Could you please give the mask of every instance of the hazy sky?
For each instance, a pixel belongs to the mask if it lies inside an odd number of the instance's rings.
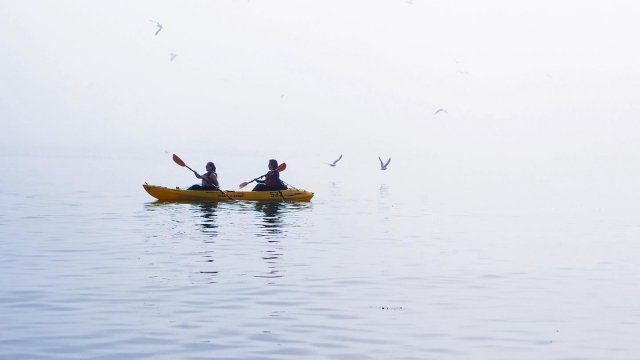
[[[534,158],[587,156],[599,163],[634,160],[640,127],[640,41],[640,2],[628,1],[399,0],[326,1],[261,0],[151,1],[64,1],[0,0],[0,116],[2,123],[0,146],[7,148],[43,145],[75,147],[142,146],[161,149],[218,147],[246,151],[267,147],[286,149],[305,148],[331,157],[352,148],[386,154],[448,151],[456,161],[456,152],[488,157]],[[152,19],[164,25],[158,36]],[[441,106],[449,112],[432,115]],[[179,54],[172,62],[169,53]]]

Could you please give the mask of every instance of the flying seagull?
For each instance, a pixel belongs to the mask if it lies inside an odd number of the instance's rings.
[[[387,166],[388,166],[391,160],[391,158],[389,158],[386,162],[386,163],[379,157],[380,167],[381,167],[380,170],[387,170]]]
[[[443,108],[440,108],[436,110],[433,115],[435,116],[436,115],[440,113],[441,112],[447,113],[447,110]]]
[[[163,26],[159,22],[152,20],[148,20],[151,22],[155,23],[157,28],[156,33],[155,31],[155,35],[156,37],[161,30],[162,30]]]
[[[170,58],[170,61],[173,61],[178,55],[179,54],[171,53],[169,54]]]
[[[335,167],[337,163],[341,160],[342,156],[342,153],[336,160],[331,163],[328,163],[329,166],[334,167]]]

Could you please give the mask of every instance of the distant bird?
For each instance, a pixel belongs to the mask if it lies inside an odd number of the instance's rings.
[[[179,54],[171,53],[169,54],[170,58],[170,61],[173,61],[178,55]]]
[[[387,168],[391,160],[391,158],[389,158],[386,162],[386,163],[379,157],[380,167],[381,167],[380,170],[387,170]]]
[[[447,110],[443,108],[440,108],[436,110],[433,115],[435,116],[436,115],[442,112],[447,113]]]
[[[163,28],[162,24],[159,23],[159,22],[152,20],[148,20],[151,22],[155,23],[157,28],[156,33],[155,31],[155,36],[159,35],[158,34]]]
[[[341,160],[343,155],[341,154],[338,158],[331,163],[328,163],[329,166],[334,167],[335,167],[337,163]]]

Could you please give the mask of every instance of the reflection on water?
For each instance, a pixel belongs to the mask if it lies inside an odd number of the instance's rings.
[[[209,234],[213,237],[218,235],[216,219],[216,211],[218,207],[218,202],[209,202],[207,203],[198,203],[193,205],[198,212],[201,219],[199,223],[204,233]],[[209,242],[207,239],[205,242]]]
[[[256,275],[256,277],[273,278],[277,278],[283,276],[278,269],[277,263],[283,255],[282,247],[280,244],[281,239],[287,235],[283,233],[282,227],[284,214],[286,213],[286,204],[279,202],[257,202],[255,206],[256,213],[259,217],[258,230],[257,236],[265,238],[267,246],[262,258],[267,264],[267,273],[262,275]]]
[[[341,196],[341,188],[340,184],[334,181],[332,181],[329,188],[331,195],[336,196]]]
[[[266,248],[262,256],[267,266],[266,273],[261,275],[255,275],[256,277],[271,278],[278,278],[284,276],[279,264],[285,254],[289,232],[297,212],[311,207],[311,203],[297,202],[258,202],[254,204],[255,212],[258,221],[256,223],[258,229],[256,236],[265,240]]]
[[[178,220],[180,214],[184,214],[185,207],[192,209],[190,214],[196,218],[196,223],[201,227],[203,232],[214,237],[218,235],[218,226],[216,220],[216,213],[218,206],[218,202],[186,203],[179,203],[156,201],[145,204],[145,209],[152,212],[159,211],[166,215],[170,215],[172,222],[181,222],[184,220]]]
[[[236,271],[249,272],[255,277],[266,278],[279,278],[284,276],[281,263],[287,248],[287,238],[291,233],[291,226],[296,226],[297,212],[312,208],[310,203],[273,202],[245,202],[223,203],[210,202],[196,203],[178,203],[154,202],[146,205],[146,211],[156,212],[153,216],[156,220],[154,224],[156,230],[151,237],[155,239],[166,237],[171,241],[178,241],[181,248],[196,247],[189,252],[190,256],[196,255],[196,259],[192,257],[190,266],[196,266],[196,273],[214,275],[204,281],[215,283],[219,274]],[[243,257],[258,259],[258,269],[245,264],[236,269],[237,265],[244,263],[237,261]],[[254,246],[253,250],[237,251]],[[226,234],[238,234],[238,236],[222,236]],[[234,252],[228,253],[233,248]],[[199,276],[198,281],[203,281]]]
[[[386,184],[381,184],[379,188],[379,194],[381,198],[385,198],[388,196],[389,190],[389,186]]]
[[[213,265],[217,260],[214,245],[219,234],[218,215],[218,202],[182,203],[156,201],[145,205],[145,211],[154,212],[153,218],[157,220],[152,223],[154,230],[149,237],[155,239],[166,238],[168,243],[177,241],[186,247],[188,243],[185,239],[192,239],[195,234],[204,236],[203,241],[204,245],[201,250],[195,252],[198,256],[196,264],[200,269],[196,271],[201,274],[214,275],[219,274],[219,265]],[[215,283],[214,279],[210,279],[206,282]]]
[[[255,206],[256,211],[262,215],[261,217],[262,221],[259,224],[260,230],[257,236],[266,236],[278,234],[282,233],[282,217],[286,204],[279,202],[257,202]]]
[[[199,218],[198,224],[201,228],[202,233],[209,235],[204,239],[204,243],[213,244],[215,243],[214,238],[218,236],[218,226],[216,220],[216,213],[218,206],[218,202],[209,202],[205,203],[201,203],[193,204],[195,211]],[[215,248],[211,246],[204,249],[199,253],[204,259],[205,265],[203,270],[199,270],[199,274],[207,274],[215,277],[219,272],[218,270],[213,270],[211,267],[216,260],[215,257]],[[209,283],[216,283],[215,279],[209,279]]]

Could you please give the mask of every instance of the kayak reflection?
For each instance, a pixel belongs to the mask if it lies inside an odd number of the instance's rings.
[[[198,213],[201,219],[198,225],[202,226],[202,231],[207,234],[214,236],[214,237],[218,235],[218,226],[216,222],[216,211],[218,207],[218,202],[204,202],[202,203],[192,204],[198,210],[197,214]]]
[[[268,236],[282,233],[282,228],[284,209],[286,205],[280,202],[260,202],[255,204],[255,208],[258,213],[262,213],[261,220],[259,224],[261,231],[256,235],[261,236]]]
[[[218,230],[217,217],[218,203],[216,202],[211,202],[207,203],[201,203],[193,204],[194,212],[200,219],[197,224],[201,226],[201,231],[208,236],[204,239],[204,243],[209,244],[213,244],[217,241],[213,240],[218,236]],[[200,280],[205,280],[210,283],[215,283],[217,282],[216,278],[219,272],[216,262],[215,245],[208,245],[199,253],[204,259],[204,263],[199,265],[200,269],[198,272],[206,278],[198,279]]]
[[[257,237],[265,239],[265,249],[261,257],[265,262],[267,267],[266,273],[262,274],[254,275],[255,277],[268,278],[279,278],[284,276],[281,263],[286,254],[286,250],[288,245],[287,239],[290,233],[287,229],[292,226],[297,226],[295,223],[296,216],[295,212],[311,208],[311,203],[289,202],[263,202],[254,204],[258,229]]]
[[[197,257],[190,265],[192,281],[214,283],[219,281],[222,273],[240,271],[253,277],[264,278],[273,281],[286,275],[287,251],[293,244],[289,241],[291,236],[296,236],[300,229],[298,212],[311,210],[313,206],[308,202],[223,202],[177,203],[155,202],[146,205],[147,211],[154,212],[153,216],[148,217],[153,228],[157,230],[151,238],[158,246],[168,252],[179,262],[181,256]],[[184,242],[184,246],[174,247],[173,244]]]
[[[283,233],[282,229],[284,213],[284,204],[279,202],[273,202],[269,203],[255,203],[256,214],[258,217],[258,223],[259,231],[256,235],[265,239],[266,248],[261,256],[266,263],[267,268],[266,273],[254,275],[255,277],[268,278],[278,278],[284,276],[278,268],[277,264],[283,255],[283,250],[280,243],[283,237]]]

